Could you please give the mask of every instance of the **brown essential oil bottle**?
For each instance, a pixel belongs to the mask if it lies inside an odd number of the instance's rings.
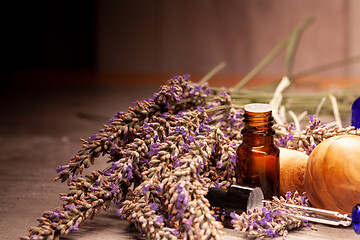
[[[279,175],[280,170],[279,155],[279,148],[274,144],[273,137],[275,132],[272,127],[273,123],[272,110],[270,104],[260,104],[257,103],[245,105],[244,123],[244,127],[241,133],[243,138],[241,143],[237,150],[237,166],[236,173],[237,183],[242,184],[260,187],[264,193],[265,199],[270,199],[274,196],[278,195],[279,191]]]

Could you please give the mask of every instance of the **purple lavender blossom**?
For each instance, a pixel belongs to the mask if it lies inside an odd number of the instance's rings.
[[[222,185],[218,182],[220,181],[216,181],[213,186],[216,188],[220,188]]]
[[[301,202],[304,204],[306,204],[306,196],[300,196]]]
[[[310,150],[313,151],[316,147],[317,145],[314,143],[313,142],[310,146]]]
[[[205,92],[206,96],[213,94],[212,93],[212,91],[208,88],[206,88]]]
[[[316,118],[316,116],[314,115],[310,115],[309,118],[310,118],[310,122],[313,122]]]
[[[146,133],[150,133],[152,129],[151,128],[149,124],[148,123],[144,123],[143,127]]]
[[[254,221],[250,221],[249,224],[249,225],[254,227],[255,228],[259,228],[259,226],[256,221],[255,219]]]
[[[190,143],[193,142],[194,144],[195,140],[195,136],[193,135],[188,135],[187,138]]]
[[[236,211],[234,211],[230,213],[230,217],[234,220],[239,220],[239,219],[236,213],[234,212]]]
[[[110,186],[112,188],[111,193],[116,193],[118,191],[119,187],[118,185],[111,183]]]
[[[171,115],[167,112],[163,112],[162,114],[161,112],[161,116],[165,119],[168,119]]]
[[[159,139],[159,138],[158,134],[155,134],[154,136],[154,140],[156,143]]]
[[[232,153],[231,155],[230,153],[231,160],[234,165],[236,165],[237,161],[237,155]]]
[[[286,200],[289,200],[292,194],[291,192],[286,192]]]
[[[56,171],[58,173],[68,168],[69,168],[69,164],[65,165],[62,166],[58,165],[58,167]]]
[[[202,90],[202,86],[200,85],[195,85],[194,90],[196,92],[201,92]]]
[[[187,132],[184,128],[185,127],[181,127],[177,126],[175,128],[175,132],[178,133],[182,133],[180,134],[184,136],[188,133]]]
[[[223,91],[219,94],[221,94],[221,96],[228,97],[230,95],[226,94],[228,93]]]
[[[53,211],[50,215],[51,218],[58,218],[56,217],[62,218],[66,216],[64,212],[60,210],[57,210]]]
[[[145,194],[148,192],[150,185],[151,184],[146,184],[142,189],[142,193]]]
[[[174,168],[176,168],[180,166],[181,166],[181,161],[179,160],[178,159],[176,155],[174,157],[173,155],[174,164]]]
[[[175,235],[179,235],[179,231],[177,229],[173,228],[169,230]]]
[[[112,169],[107,170],[104,174],[104,176],[110,176],[115,173],[114,169],[110,168]]]
[[[156,189],[157,187],[157,193],[160,194],[163,190],[163,184],[158,184],[160,185],[157,185]]]
[[[176,118],[180,118],[184,116],[186,112],[185,111],[181,111],[177,113],[179,114],[176,115]]]
[[[186,223],[186,228],[185,228],[187,232],[189,230],[191,226],[193,221],[193,217],[189,217],[191,218],[184,220],[185,225]]]
[[[239,112],[240,111],[236,112],[235,116],[236,118],[240,119],[244,116]]]
[[[212,129],[208,126],[202,123],[200,123],[199,130],[202,131],[200,130],[205,130],[206,132],[210,132],[211,130]]]
[[[60,199],[62,201],[69,201],[70,199],[70,197],[66,196],[61,196]]]
[[[277,234],[272,230],[274,229],[269,228],[266,230],[266,234],[270,237],[272,238],[277,237]]]
[[[200,113],[201,112],[205,111],[204,107],[200,106],[198,106],[197,109]]]
[[[93,139],[93,141],[101,138],[102,134],[100,133],[95,132],[90,138],[92,141]]]
[[[207,122],[209,123],[213,121],[212,117],[210,116],[209,115],[206,119],[206,123]]]
[[[133,178],[133,174],[132,171],[129,171],[127,175],[127,179],[130,180]]]
[[[182,150],[187,151],[189,150],[190,146],[188,144],[184,143],[181,148]]]
[[[287,146],[287,145],[290,140],[291,143],[294,139],[294,136],[290,133],[289,132],[286,136],[282,137],[279,141],[280,146]]]
[[[215,105],[216,104],[213,103],[209,104],[207,107],[206,105],[206,109],[209,109],[215,107]]]
[[[317,119],[315,115],[311,115],[310,118],[310,129],[313,129],[318,128],[318,127],[321,123],[322,122],[318,119]]]
[[[178,193],[178,196],[177,200],[179,201],[183,201],[185,198],[185,194],[184,193],[180,193],[179,195]]]
[[[78,226],[79,228],[79,222],[77,221],[73,226],[70,231],[71,232],[78,231],[79,230]]]
[[[158,223],[162,223],[164,220],[164,216],[160,216],[156,218],[156,222]]]
[[[110,150],[110,155],[114,155],[119,152],[119,146],[115,143],[114,143]]]
[[[184,136],[186,136],[187,132],[182,126],[181,128],[181,134]]]
[[[174,131],[177,133],[179,133],[181,130],[182,129],[178,126],[176,126]]]
[[[98,178],[97,179],[94,184],[94,186],[99,186],[102,180],[102,178],[100,177]]]
[[[161,144],[159,143],[154,143],[150,145],[150,151],[148,153],[149,156],[153,156],[154,155],[162,149],[159,148]]]
[[[149,206],[151,210],[157,211],[159,208],[159,206],[155,203],[150,203]]]
[[[89,187],[89,190],[92,191],[99,191],[103,190],[99,187],[95,186],[93,186]]]
[[[67,204],[67,206],[66,204],[64,208],[69,211],[72,209],[76,208],[76,206],[72,204]]]
[[[123,217],[122,216],[123,209],[121,207],[120,209],[116,209],[116,212],[119,217]]]
[[[184,211],[180,211],[182,210],[181,206],[181,202],[180,201],[176,201],[175,204],[175,206],[177,210],[177,215],[180,216],[181,216]]]
[[[233,124],[233,125],[237,123],[238,121],[238,120],[234,115],[230,120],[231,124]],[[225,120],[225,119],[224,118],[224,120]]]
[[[176,90],[175,86],[170,86],[170,92],[173,94],[175,94],[177,89]]]

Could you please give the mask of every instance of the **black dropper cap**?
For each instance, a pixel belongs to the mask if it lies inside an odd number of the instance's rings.
[[[263,202],[264,196],[262,190],[258,187],[253,187],[238,185],[236,184],[231,186],[227,191],[221,188],[209,188],[208,194],[206,196],[212,206],[224,208],[227,215],[234,211],[237,213],[241,214],[242,212],[256,208],[260,208],[263,206]]]

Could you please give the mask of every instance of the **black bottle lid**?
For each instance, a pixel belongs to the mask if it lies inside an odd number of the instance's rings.
[[[259,187],[241,186],[243,185],[234,184],[227,190],[220,188],[209,188],[208,194],[206,196],[212,206],[224,208],[227,214],[233,211],[238,212],[236,213],[241,213],[245,211],[263,207],[263,202],[264,196],[262,191]]]

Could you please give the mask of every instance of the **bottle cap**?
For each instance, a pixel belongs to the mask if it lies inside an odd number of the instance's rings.
[[[352,220],[353,228],[356,234],[360,234],[360,204],[356,204],[353,209],[352,212]]]
[[[353,102],[351,110],[351,125],[355,127],[355,129],[356,129],[360,128],[360,97],[359,97]]]
[[[252,187],[234,184],[227,191],[221,188],[209,188],[208,194],[206,196],[212,206],[224,208],[227,214],[234,211],[240,214],[245,211],[263,207],[263,202],[264,196],[262,190],[258,187]]]
[[[238,208],[244,211],[249,210],[251,210],[255,208],[262,208],[263,204],[262,200],[264,199],[263,191],[258,187],[251,187],[242,185],[234,184],[229,189],[227,194],[227,198],[228,204],[230,208]]]
[[[268,112],[272,111],[271,105],[267,104],[258,103],[254,103],[252,104],[248,104],[244,106],[245,111],[250,112]]]

